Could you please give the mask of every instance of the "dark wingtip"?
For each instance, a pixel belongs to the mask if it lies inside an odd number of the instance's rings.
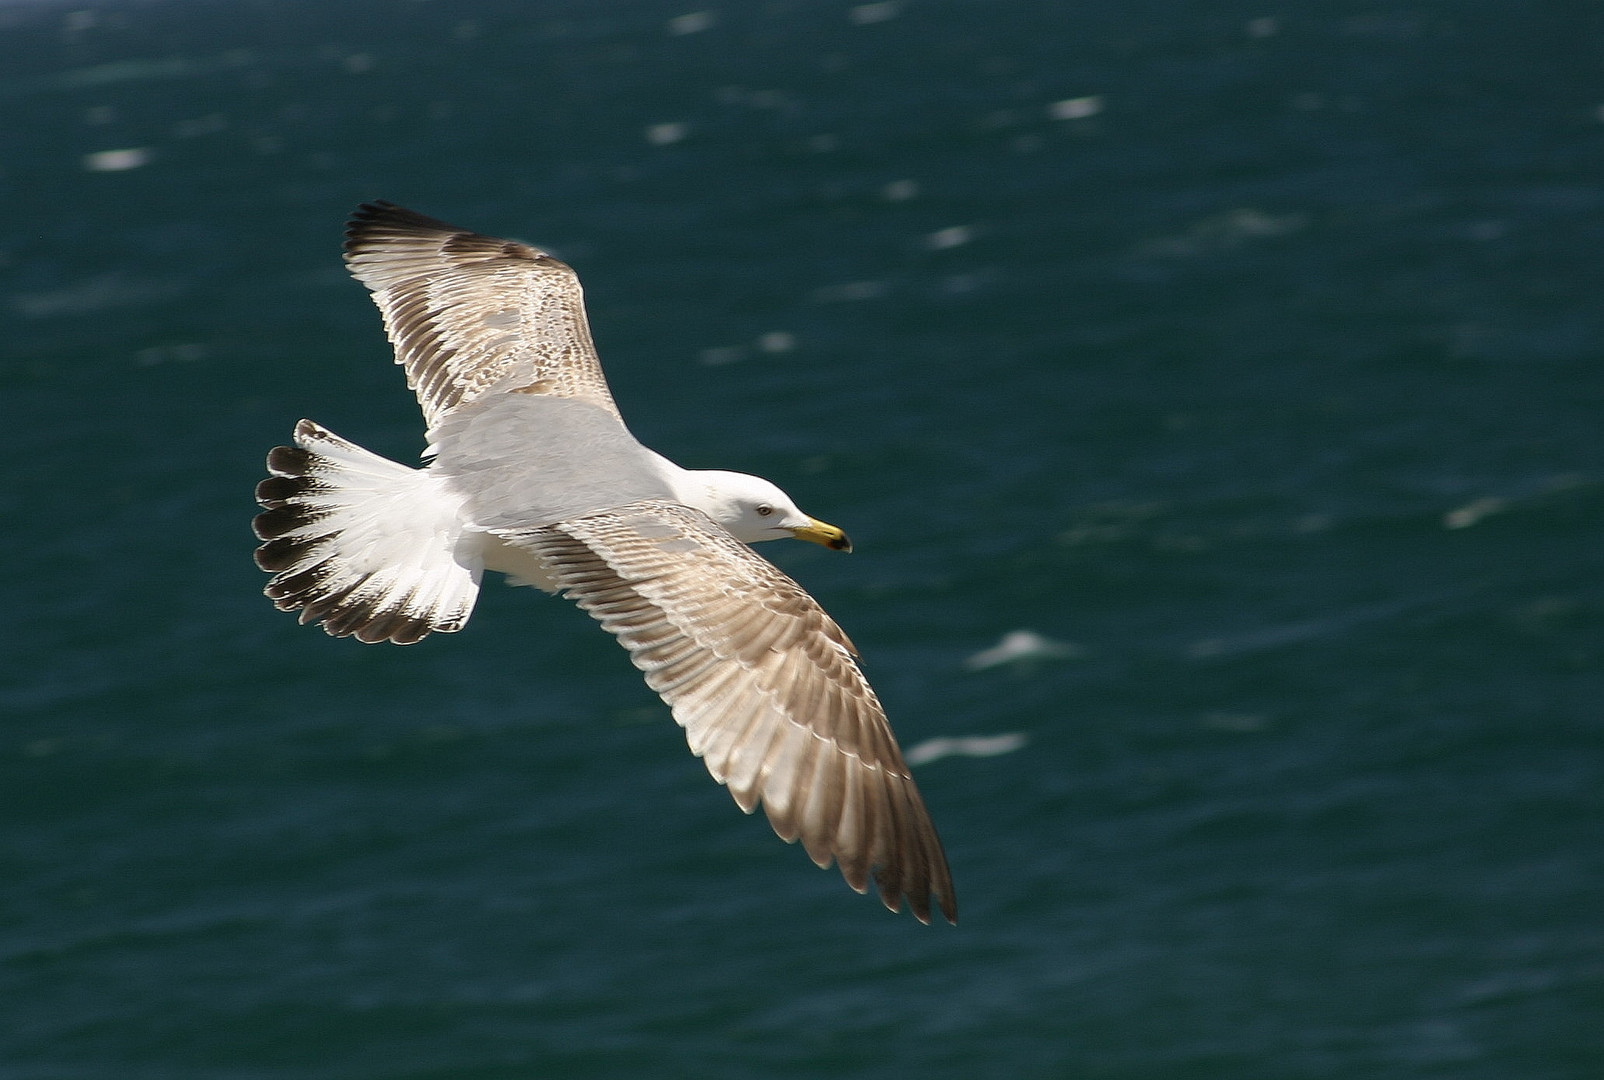
[[[957,908],[955,895],[948,880],[939,880],[926,886],[931,892],[921,892],[916,884],[911,890],[895,876],[884,873],[884,868],[877,868],[874,877],[882,902],[887,909],[894,913],[900,913],[905,899],[909,913],[920,923],[929,926],[933,921],[931,898],[933,893],[937,908],[947,922],[953,925],[957,925]]]
[[[346,251],[350,251],[353,242],[359,240],[375,222],[382,220],[394,211],[403,209],[395,204],[385,200],[373,200],[358,205],[348,218],[344,234]]]
[[[911,893],[907,898],[909,902],[909,911],[920,924],[928,926],[933,924],[933,912],[927,897],[923,903],[919,903]],[[947,922],[952,925],[957,926],[957,912],[955,900],[950,894],[936,894],[936,900],[938,909]],[[895,912],[900,909],[888,902],[886,906]]]
[[[350,215],[345,229],[343,250],[348,256],[356,253],[365,242],[381,231],[405,234],[410,233],[461,233],[466,231],[456,226],[418,213],[386,200],[373,200],[360,204]]]

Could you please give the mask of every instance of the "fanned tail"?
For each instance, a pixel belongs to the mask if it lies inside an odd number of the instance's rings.
[[[331,636],[354,636],[362,642],[416,643],[429,633],[461,630],[473,609],[482,569],[475,544],[466,543],[458,507],[427,472],[406,467],[368,451],[304,419],[295,428],[295,445],[275,447],[266,458],[270,476],[258,484],[255,497],[264,509],[252,522],[258,538],[264,541],[254,556],[261,569],[275,574],[264,590],[280,610],[300,610],[301,623],[319,622]]]

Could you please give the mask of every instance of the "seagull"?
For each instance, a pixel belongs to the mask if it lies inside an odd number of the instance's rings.
[[[931,922],[932,906],[956,923],[956,900],[945,853],[882,707],[862,673],[851,641],[810,595],[748,545],[787,536],[850,552],[845,532],[804,513],[773,482],[737,472],[683,469],[634,439],[611,396],[590,333],[579,282],[572,268],[533,246],[467,231],[381,200],[357,208],[345,233],[344,259],[352,275],[369,289],[426,422],[426,466],[418,470],[381,457],[306,419],[296,424],[292,445],[273,448],[257,492],[256,563],[273,576],[263,591],[279,607],[337,637],[405,645],[464,628],[486,569],[574,601],[619,642],[684,730],[691,750],[748,814],[761,805],[778,836],[801,845],[819,867],[835,862],[851,888],[866,893],[871,875],[885,907]]]

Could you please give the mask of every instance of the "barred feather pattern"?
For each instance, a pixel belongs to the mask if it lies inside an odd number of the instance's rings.
[[[834,861],[855,891],[866,892],[871,873],[884,905],[896,912],[904,902],[921,922],[931,921],[931,897],[947,920],[956,921],[956,899],[942,846],[879,702],[861,673],[849,640],[802,587],[698,511],[675,503],[645,501],[542,528],[496,531],[501,540],[534,553],[561,590],[614,635],[684,729],[691,749],[748,814],[761,804],[777,834],[788,842],[798,841],[822,868]]]
[[[361,205],[350,220],[346,234],[345,257],[349,271],[370,290],[431,432],[446,413],[491,393],[518,392],[582,398],[617,413],[589,332],[580,283],[570,266],[523,243],[484,236],[381,201]]]
[[[255,494],[263,510],[252,523],[261,544],[255,555],[261,569],[276,574],[263,590],[280,610],[300,611],[300,623],[318,622],[332,636],[355,636],[359,641],[413,644],[430,633],[461,630],[475,605],[481,568],[474,561],[453,502],[438,490],[434,478],[370,452],[304,419],[296,426],[294,446],[277,446],[267,457],[270,476],[259,483]]]

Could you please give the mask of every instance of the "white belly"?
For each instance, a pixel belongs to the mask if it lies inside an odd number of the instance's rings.
[[[486,534],[483,538],[482,556],[484,568],[506,574],[510,584],[535,587],[549,593],[554,593],[558,590],[555,580],[545,571],[537,557],[526,549],[508,544],[500,539]]]

